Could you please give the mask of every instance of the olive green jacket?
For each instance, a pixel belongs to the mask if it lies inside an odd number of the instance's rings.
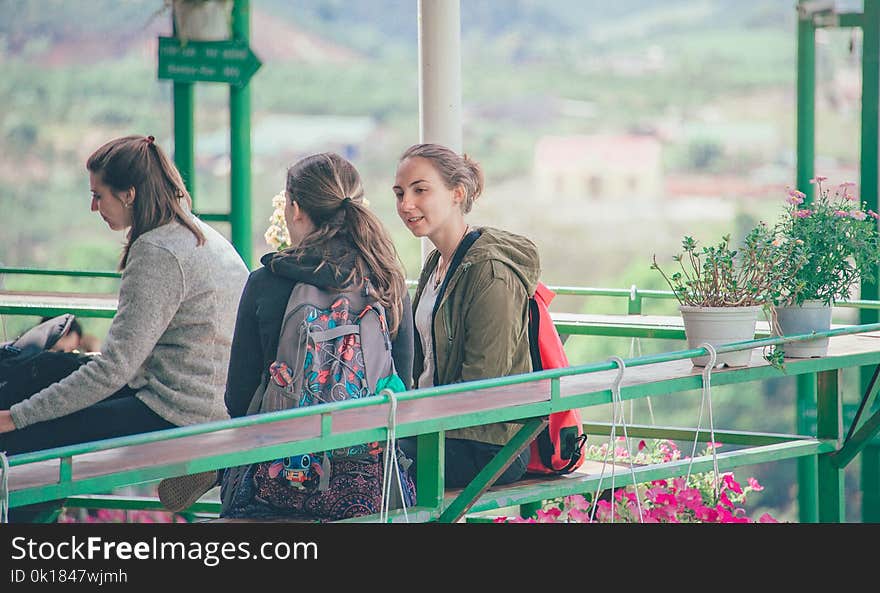
[[[446,288],[438,297],[433,319],[435,362],[434,385],[445,385],[459,382],[525,373],[532,370],[528,336],[528,297],[534,293],[540,274],[540,263],[536,246],[527,238],[498,229],[484,227],[480,236],[470,247],[458,265],[449,271]],[[519,425],[507,422],[447,431],[446,436],[503,445],[512,437]],[[415,312],[423,290],[439,261],[439,251],[430,252],[420,276],[413,303]],[[416,331],[413,376],[416,382],[424,369],[424,354],[419,335]]]

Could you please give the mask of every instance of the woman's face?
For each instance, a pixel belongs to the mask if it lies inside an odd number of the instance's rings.
[[[415,237],[431,237],[453,224],[462,220],[464,215],[461,209],[463,193],[460,188],[448,189],[439,173],[430,160],[422,157],[409,157],[399,164],[393,190],[397,198],[396,203],[398,215]]]
[[[91,211],[97,211],[112,230],[117,231],[130,227],[132,223],[132,208],[126,208],[124,200],[133,200],[133,188],[123,194],[114,194],[110,188],[103,181],[101,173],[90,172],[90,182],[92,198],[91,203]]]

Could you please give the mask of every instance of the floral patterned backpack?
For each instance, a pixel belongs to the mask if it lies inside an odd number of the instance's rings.
[[[291,292],[283,318],[276,355],[248,410],[248,414],[271,412],[293,408],[374,396],[385,388],[403,392],[405,386],[396,373],[391,353],[391,342],[384,308],[372,295],[368,281],[361,289],[344,292],[333,292],[305,283],[298,283]],[[328,489],[333,468],[376,464],[381,457],[382,449],[377,441],[338,449],[288,457],[255,465],[251,472],[256,481],[257,494],[275,507],[290,508],[299,507],[301,502]]]

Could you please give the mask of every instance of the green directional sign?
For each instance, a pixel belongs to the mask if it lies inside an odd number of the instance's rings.
[[[175,37],[159,37],[158,56],[158,78],[187,82],[217,82],[244,87],[262,64],[247,44],[237,40],[219,41],[188,41],[184,45]]]

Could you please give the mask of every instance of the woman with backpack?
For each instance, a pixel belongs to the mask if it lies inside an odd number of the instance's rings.
[[[287,170],[284,217],[291,247],[263,256],[260,268],[251,273],[243,293],[236,321],[225,400],[231,417],[295,406],[284,402],[286,392],[302,406],[328,401],[373,395],[380,389],[357,378],[378,350],[387,357],[386,339],[390,339],[391,352],[380,375],[389,380],[395,371],[407,383],[396,381],[394,390],[407,389],[412,367],[412,314],[402,266],[387,230],[365,204],[363,185],[355,166],[334,152],[305,157]],[[221,486],[222,517],[278,517],[307,521],[329,521],[381,512],[383,483],[383,455],[372,443],[359,448],[321,452],[225,470]],[[340,335],[326,359],[327,345],[319,341],[330,329],[359,323],[361,333],[358,345]],[[413,504],[414,483],[402,469],[399,484],[394,483],[394,491],[404,490],[404,503]],[[165,501],[168,508],[185,508],[205,492],[191,489],[188,497]],[[285,343],[278,344],[283,327],[304,325],[309,327],[303,343],[297,342],[297,332],[284,331]],[[365,329],[366,318],[380,323]],[[365,358],[366,365],[355,364]]]
[[[428,237],[435,247],[426,259],[413,300],[415,327],[414,387],[421,388],[530,372],[532,368],[528,330],[529,295],[533,295],[541,272],[536,246],[527,238],[502,230],[489,227],[471,227],[464,219],[483,190],[483,173],[477,162],[444,146],[433,144],[416,144],[407,149],[400,158],[393,190],[397,199],[397,213],[415,237]],[[446,431],[445,478],[447,487],[462,487],[468,484],[522,426],[509,422]],[[529,463],[530,452],[527,446],[494,483],[505,484],[521,479]],[[411,460],[416,458],[415,439],[400,439],[401,449]]]
[[[122,271],[117,310],[100,353],[61,380],[0,412],[0,451],[14,454],[228,418],[223,398],[235,312],[249,270],[228,240],[191,213],[192,202],[179,172],[151,136],[128,136],[111,140],[96,150],[87,160],[91,189],[91,211],[98,212],[112,231],[128,230],[120,264]]]

